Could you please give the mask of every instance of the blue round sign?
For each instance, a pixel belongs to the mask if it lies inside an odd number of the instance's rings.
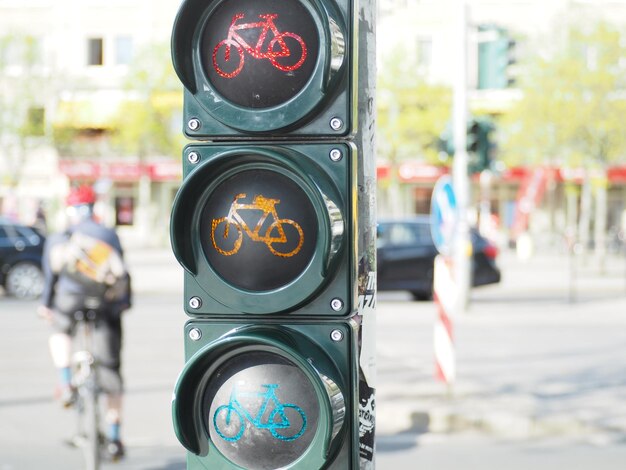
[[[452,250],[452,244],[458,218],[457,203],[450,176],[445,174],[437,182],[434,187],[431,199],[431,211],[430,216],[431,236],[438,251],[444,255],[450,255]]]

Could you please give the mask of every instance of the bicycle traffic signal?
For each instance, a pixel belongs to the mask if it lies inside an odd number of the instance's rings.
[[[182,3],[175,22],[172,40],[172,51],[174,68],[185,87],[184,132],[190,138],[198,139],[226,137],[230,138],[290,134],[306,136],[346,136],[354,132],[355,98],[352,45],[354,32],[353,0],[291,0],[278,2],[274,0],[187,0]]]
[[[184,133],[196,141],[183,149],[183,181],[173,205],[170,232],[173,252],[184,269],[185,312],[191,317],[185,327],[185,366],[178,379],[172,404],[174,428],[179,441],[188,449],[188,469],[356,469],[359,465],[359,344],[361,332],[355,316],[359,307],[358,214],[358,150],[353,140],[356,129],[356,75],[354,58],[355,4],[350,0],[183,0],[174,24],[171,49],[174,67],[185,88],[183,117]],[[368,412],[373,412],[373,389],[363,386],[368,393]],[[369,433],[373,441],[373,418],[369,416]]]
[[[356,230],[352,203],[356,151],[353,144],[340,142],[284,144],[242,143],[236,144],[191,144],[184,150],[184,181],[174,202],[171,225],[171,239],[174,253],[185,270],[186,313],[195,317],[210,314],[265,314],[290,312],[294,315],[348,315],[354,302],[356,270],[352,245]]]
[[[281,324],[253,325],[243,322],[191,320],[186,326],[185,356],[187,361],[176,385],[172,409],[177,437],[189,451],[188,468],[234,468],[257,469],[299,468],[304,469],[336,468],[357,468],[350,450],[358,448],[358,432],[351,432],[355,404],[352,391],[356,386],[357,378],[351,359],[356,356],[355,330],[347,323],[332,324],[324,321],[294,323],[288,326]]]

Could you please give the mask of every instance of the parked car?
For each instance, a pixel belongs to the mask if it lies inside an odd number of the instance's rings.
[[[416,216],[410,218],[394,220],[383,220],[379,221],[377,232],[377,286],[379,291],[398,290],[408,290],[416,300],[427,300],[432,298],[433,286],[434,258],[438,253],[431,236],[430,221],[429,216]],[[471,239],[473,247],[472,268],[472,283],[473,287],[500,282],[501,274],[496,262],[498,251],[497,247],[479,234],[476,230],[471,229]]]
[[[42,294],[43,286],[43,275],[41,266],[43,247],[45,239],[43,235],[35,229],[0,217],[0,283],[6,294],[19,298],[34,298]]]

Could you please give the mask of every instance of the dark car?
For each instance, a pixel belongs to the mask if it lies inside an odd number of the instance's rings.
[[[379,221],[377,232],[377,286],[379,291],[394,290],[409,290],[416,300],[427,300],[432,298],[433,284],[434,258],[438,253],[431,236],[429,216],[417,216],[411,218],[395,220],[383,220]],[[501,275],[496,263],[498,252],[497,248],[472,228],[471,237],[473,246],[472,269],[472,283],[473,287],[500,282]]]
[[[0,284],[4,289],[6,294],[19,298],[34,298],[42,294],[43,287],[43,276],[41,266],[43,247],[45,239],[36,229],[19,224],[0,217]]]

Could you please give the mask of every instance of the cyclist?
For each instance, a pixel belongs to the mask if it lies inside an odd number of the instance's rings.
[[[109,247],[109,251],[122,259],[122,246],[114,230],[105,227],[95,220],[93,208],[97,197],[90,186],[81,186],[71,190],[67,198],[67,214],[70,227],[66,232],[49,237],[44,248],[43,266],[45,282],[39,314],[50,322],[53,328],[49,343],[52,360],[59,373],[60,382],[59,393],[62,404],[69,408],[75,400],[75,391],[72,387],[71,365],[72,338],[76,325],[74,314],[79,311],[94,310],[97,314],[93,339],[95,357],[99,366],[99,379],[106,396],[107,451],[112,459],[116,460],[124,456],[124,447],[120,438],[123,384],[120,372],[122,337],[121,313],[131,306],[130,276],[124,271],[125,282],[122,294],[115,297],[97,294],[63,267],[69,263],[68,247],[78,235]],[[107,252],[100,249],[100,254]]]

